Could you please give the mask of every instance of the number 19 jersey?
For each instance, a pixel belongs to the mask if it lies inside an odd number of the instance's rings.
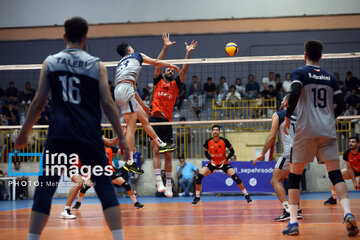
[[[307,65],[297,69],[292,72],[292,83],[300,83],[302,87],[301,93],[296,108],[297,118],[297,122],[295,134],[297,138],[311,138],[323,136],[336,139],[335,117],[334,113],[333,96],[341,93],[336,80],[334,76],[317,66]]]

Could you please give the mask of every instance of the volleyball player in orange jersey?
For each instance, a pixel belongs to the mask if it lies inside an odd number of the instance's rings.
[[[241,180],[237,175],[233,167],[229,164],[229,160],[235,153],[230,142],[225,138],[220,137],[220,125],[212,125],[212,137],[207,140],[204,145],[205,156],[209,159],[209,163],[204,166],[197,175],[196,186],[196,195],[192,203],[192,204],[197,205],[200,201],[201,183],[203,178],[217,170],[221,169],[225,173],[229,175],[236,183],[243,193],[248,203],[251,204],[252,200],[246,190]],[[227,149],[231,152],[226,156],[226,149]]]
[[[170,68],[166,68],[164,73],[161,75],[161,67],[156,66],[154,73],[154,89],[153,100],[151,103],[152,107],[151,116],[149,119],[150,122],[171,122],[174,106],[180,89],[184,81],[188,65],[189,64],[184,64],[177,77],[175,77],[175,71]],[[165,192],[166,197],[173,197],[171,179],[172,172],[171,153],[168,152],[164,153],[166,177],[166,188],[164,185],[161,176],[161,161],[160,157],[159,146],[155,144],[152,139],[153,157],[153,164],[156,177],[157,192]],[[168,144],[173,144],[172,129],[172,125],[153,126],[156,133],[162,140]],[[170,46],[176,43],[169,40],[169,34],[164,33],[162,37],[164,42],[164,46],[157,59],[162,60],[169,46]],[[189,46],[185,41],[186,51],[185,59],[190,58],[190,52],[195,49],[198,43],[193,40]]]

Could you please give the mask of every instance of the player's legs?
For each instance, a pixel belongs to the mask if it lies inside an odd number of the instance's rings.
[[[196,177],[196,188],[195,190],[196,194],[194,199],[192,203],[192,204],[196,205],[200,200],[201,189],[202,183],[202,179],[213,172],[213,171],[217,168],[211,165],[212,164],[208,164],[202,168],[199,172]]]
[[[271,180],[271,185],[272,185],[277,196],[281,203],[288,202],[285,189],[282,183],[289,174],[291,172],[288,170],[284,170],[276,168],[275,167]],[[288,210],[288,205],[286,209]]]
[[[171,154],[170,152],[166,152],[163,154],[165,161],[165,169],[166,175],[165,196],[167,197],[171,197],[173,196],[172,187],[172,183],[171,179],[172,175],[172,167]]]
[[[138,174],[134,174],[133,178],[132,176],[131,178],[133,191],[136,196],[137,193],[136,188],[137,182],[139,178],[139,175]]]
[[[127,132],[125,137],[128,144],[132,153],[135,151],[135,134],[137,127],[136,123],[137,117],[137,112],[130,112],[128,113],[123,113],[123,116],[125,121],[127,125]],[[133,156],[131,154],[131,160]]]
[[[84,183],[81,189],[80,189],[77,201],[73,207],[74,210],[78,210],[80,208],[82,200],[86,193],[88,189],[90,189],[93,185],[92,181],[90,180],[92,179],[87,179],[85,183],[85,185]]]
[[[74,184],[70,190],[68,194],[68,195],[65,207],[63,211],[61,212],[60,217],[61,218],[68,219],[72,219],[76,218],[76,216],[72,214],[70,209],[73,201],[74,201],[78,193],[81,189],[84,183],[84,181],[81,176],[82,175],[75,175],[71,177],[71,179]]]
[[[151,144],[153,151],[153,165],[155,174],[155,178],[158,192],[164,192],[166,189],[163,183],[161,176],[161,161],[159,149],[159,147],[152,139]]]
[[[252,203],[252,200],[249,195],[241,180],[237,175],[235,171],[231,166],[230,164],[227,164],[223,166],[223,171],[233,179],[236,183],[243,193],[246,199],[249,204]],[[224,168],[225,166],[225,170]]]
[[[157,145],[161,146],[165,146],[166,144],[159,138],[158,137],[152,126],[150,124],[145,112],[141,106],[138,106],[138,113],[137,117],[141,123],[145,131],[154,141]]]
[[[333,184],[331,184],[331,195],[329,199],[324,202],[324,205],[335,205],[337,204],[336,195],[337,195],[336,192],[335,188]],[[350,180],[351,178],[350,174],[348,170],[349,169],[342,169],[341,172],[344,180]]]

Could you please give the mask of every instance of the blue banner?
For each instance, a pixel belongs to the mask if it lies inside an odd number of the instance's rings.
[[[257,162],[255,166],[252,165],[252,162],[246,161],[230,161],[230,165],[232,166],[239,177],[242,181],[248,193],[274,193],[274,190],[270,182],[275,165],[277,161],[263,162]],[[205,177],[204,178],[202,184],[202,192],[207,193],[241,193],[241,191],[237,185],[231,177],[226,174],[221,171],[223,170],[219,170]],[[201,166],[205,166],[209,161],[203,161]]]

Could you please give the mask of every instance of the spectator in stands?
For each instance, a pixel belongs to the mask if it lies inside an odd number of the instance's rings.
[[[360,97],[356,95],[358,94],[357,93],[356,89],[351,89],[350,97],[349,95],[346,99],[346,107],[349,108],[349,106],[353,106],[355,109],[359,109],[360,107]]]
[[[28,199],[28,177],[22,176],[16,178],[16,198],[19,199],[23,200]],[[15,162],[14,160],[14,169],[12,169],[12,172],[15,173],[24,173],[23,169],[21,167],[20,161],[16,160]]]
[[[164,184],[165,186],[166,182],[166,174],[165,170],[161,170],[161,177]],[[157,197],[165,197],[165,196],[164,192],[156,192],[155,195]],[[172,190],[172,191],[174,194],[175,196],[174,182],[173,178],[171,178]],[[157,187],[156,188],[157,190]]]
[[[199,96],[201,96],[201,87],[199,81],[198,83],[198,78],[195,74],[192,78],[192,82],[189,87],[189,100],[194,108],[195,111],[199,110],[199,108],[204,108],[204,103],[200,100],[203,99]]]
[[[229,87],[227,81],[226,83],[226,78],[223,76],[220,77],[220,82],[217,86],[217,92],[218,96],[217,101],[217,105],[220,105],[222,100],[224,100],[226,97],[228,90],[229,92]]]
[[[212,78],[210,77],[208,77],[206,82],[203,87],[203,95],[200,97],[202,97],[202,101],[205,105],[205,101],[209,99],[211,100],[216,98],[216,85],[212,82]]]
[[[230,102],[230,106],[233,107],[237,106],[239,104],[237,104],[240,99],[241,101],[241,97],[240,93],[237,92],[236,89],[235,85],[231,85],[233,86],[230,86],[230,90],[227,95],[225,100]]]
[[[19,125],[19,114],[17,108],[17,106],[15,106],[11,103],[8,104],[8,105],[2,108],[2,112],[5,116],[8,122],[8,125]]]
[[[5,96],[9,101],[10,103],[17,104],[19,100],[19,92],[17,88],[15,86],[15,82],[10,82],[9,85],[8,90],[7,88],[5,92]]]
[[[344,81],[340,80],[340,77],[338,72],[336,72],[333,74],[337,81],[339,87],[342,92],[343,92],[343,93],[345,97],[346,92],[344,84]]]
[[[9,200],[9,195],[7,190],[6,185],[4,181],[1,181],[1,177],[5,177],[5,172],[4,174],[3,170],[0,170],[0,200]]]
[[[255,99],[260,91],[260,86],[255,80],[253,75],[251,73],[248,77],[248,83],[246,85],[246,92],[248,96],[248,98],[253,99]]]
[[[50,101],[48,100],[47,104],[46,104],[44,109],[41,114],[39,119],[38,122],[39,125],[47,125],[49,124],[50,112]]]
[[[346,75],[345,84],[346,90],[347,92],[351,92],[352,89],[355,89],[357,91],[359,91],[360,83],[360,82],[358,78],[353,76],[351,71],[348,71]]]
[[[194,181],[194,176],[198,175],[199,170],[194,164],[185,162],[185,160],[184,156],[180,156],[179,159],[180,164],[177,168],[178,183],[178,187],[180,185],[183,192],[179,192],[178,196],[184,196],[184,195],[188,196],[192,196],[194,194],[190,192],[190,191]]]
[[[242,96],[240,97],[246,98],[247,98],[247,97],[246,93],[245,88],[242,84],[242,82],[241,78],[237,77],[235,82],[236,92],[237,92]]]
[[[359,122],[359,119],[355,119],[351,120],[351,126],[352,134],[350,135],[354,136],[358,136],[359,132],[358,125],[355,124]],[[350,105],[348,109],[344,112],[344,116],[353,116],[358,115],[358,110],[357,110],[352,106]]]
[[[181,86],[180,90],[179,88],[179,93],[176,100],[175,105],[175,109],[176,111],[180,110],[184,99],[186,99],[186,85],[184,82]]]
[[[264,77],[262,81],[262,84],[261,91],[267,90],[267,89],[269,85],[273,85],[275,88],[276,84],[274,78],[274,72],[269,72],[268,75],[268,77]]]
[[[290,73],[286,73],[285,76],[285,80],[282,84],[284,94],[289,93],[291,90],[291,75]]]
[[[33,99],[35,95],[35,89],[33,89],[30,82],[28,80],[25,85],[25,89],[20,93],[21,99],[21,104],[24,105],[30,105],[30,104]]]
[[[2,114],[1,107],[0,110],[0,126],[8,126],[8,122],[6,117],[4,117],[6,116]]]
[[[237,161],[237,157],[238,156],[234,155],[230,158],[230,161]]]
[[[153,83],[148,83],[145,88],[142,89],[142,95],[143,99],[141,100],[143,100],[147,97],[145,96],[149,96],[149,98],[150,100],[153,93]]]

